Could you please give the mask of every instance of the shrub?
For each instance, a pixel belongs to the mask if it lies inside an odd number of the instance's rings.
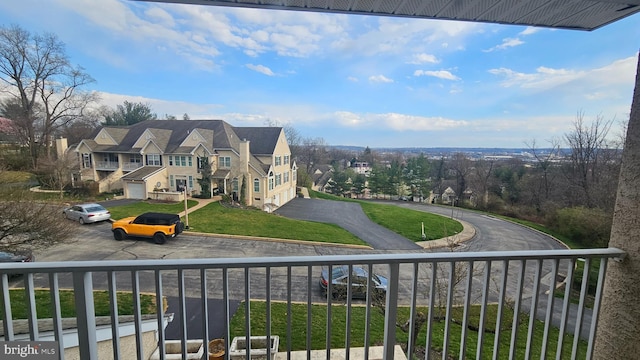
[[[611,229],[612,219],[612,215],[605,213],[602,209],[579,207],[558,209],[555,213],[549,220],[549,227],[554,230],[579,244],[586,247],[605,247],[608,243]]]

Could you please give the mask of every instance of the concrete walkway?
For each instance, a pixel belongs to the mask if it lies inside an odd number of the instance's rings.
[[[188,207],[188,212],[191,213],[211,203],[216,202],[221,200],[223,198],[220,196],[215,196],[209,199],[193,198],[188,198],[188,200],[194,200],[198,202],[198,204],[192,207]],[[184,217],[186,213],[183,211],[177,214],[181,217]]]

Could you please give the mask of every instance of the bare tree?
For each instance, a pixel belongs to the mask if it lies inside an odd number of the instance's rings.
[[[0,83],[5,84],[0,90],[8,95],[19,107],[17,113],[12,115],[12,119],[20,130],[20,134],[31,151],[33,167],[37,168],[40,153],[39,148],[43,148],[43,154],[51,155],[51,140],[56,129],[75,119],[89,103],[97,100],[97,94],[81,90],[84,86],[94,81],[81,67],[71,65],[65,51],[63,43],[53,34],[34,35],[16,25],[8,27],[0,26]]]
[[[550,151],[543,151],[537,147],[535,139],[525,144],[535,159],[535,167],[531,172],[533,173],[527,177],[525,181],[528,181],[528,185],[524,187],[530,195],[530,203],[539,214],[542,210],[543,204],[551,198],[552,186],[558,185],[554,178],[558,173],[553,171],[554,161],[559,159],[560,141],[556,139],[549,140]]]
[[[0,248],[14,249],[32,245],[44,246],[64,239],[67,235],[66,223],[62,219],[61,207],[59,206],[37,201],[28,190],[12,188],[0,188],[0,224]]]
[[[68,123],[57,131],[57,135],[67,139],[68,144],[77,144],[82,140],[92,138],[93,133],[98,129],[106,111],[110,111],[109,107],[103,106],[98,109],[86,111],[80,116],[73,121]]]
[[[567,169],[566,176],[573,188],[578,190],[581,195],[581,199],[574,199],[578,202],[573,205],[582,205],[593,208],[596,204],[594,197],[594,192],[603,190],[593,186],[600,183],[601,171],[601,165],[603,165],[605,154],[608,148],[607,136],[614,120],[604,120],[602,116],[597,116],[589,126],[584,123],[584,114],[579,112],[574,123],[574,129],[569,133],[565,134],[565,140],[571,150],[570,159],[570,165]]]
[[[460,198],[465,190],[467,190],[468,185],[467,183],[469,174],[471,173],[473,164],[469,158],[462,153],[455,153],[452,158],[450,162],[450,169],[454,171],[456,178],[456,195]]]
[[[314,165],[327,164],[327,150],[326,148],[327,144],[323,138],[304,138],[302,142],[297,158],[301,164],[304,164],[308,173],[310,174],[312,170]]]
[[[60,199],[63,199],[65,188],[72,183],[73,170],[78,168],[78,161],[75,155],[71,152],[68,152],[57,158],[51,157],[44,161],[42,161],[41,168],[40,183],[50,189],[58,190],[60,195]]]
[[[477,193],[477,206],[482,209],[486,209],[489,202],[489,192],[490,182],[493,178],[493,170],[495,161],[491,160],[480,160],[475,162],[470,178],[470,182],[473,186],[474,192]]]

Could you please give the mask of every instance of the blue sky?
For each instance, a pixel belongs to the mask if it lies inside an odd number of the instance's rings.
[[[101,94],[101,104],[114,107],[126,100],[148,104],[159,116],[188,114],[193,119],[222,119],[236,126],[264,126],[267,122],[292,125],[303,137],[322,138],[329,144],[382,147],[523,147],[534,139],[540,148],[570,131],[579,112],[589,122],[598,116],[618,122],[628,120],[640,42],[640,14],[591,32],[461,22],[184,5],[115,0],[24,0],[0,2],[0,25],[16,24],[34,33],[53,32],[64,42],[72,63],[82,66],[97,81],[89,87]]]

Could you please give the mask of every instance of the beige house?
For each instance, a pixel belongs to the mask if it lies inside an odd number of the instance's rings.
[[[234,127],[222,120],[149,120],[125,127],[102,127],[93,138],[81,141],[76,148],[81,168],[81,180],[97,181],[101,192],[123,189],[125,197],[135,199],[166,198],[162,195],[178,194],[186,190],[189,195],[200,195],[203,190],[215,194],[226,194],[237,200],[244,199],[247,205],[267,210],[283,205],[296,196],[296,165],[292,160],[289,146],[282,127]],[[209,190],[198,181],[205,178],[210,168]]]

